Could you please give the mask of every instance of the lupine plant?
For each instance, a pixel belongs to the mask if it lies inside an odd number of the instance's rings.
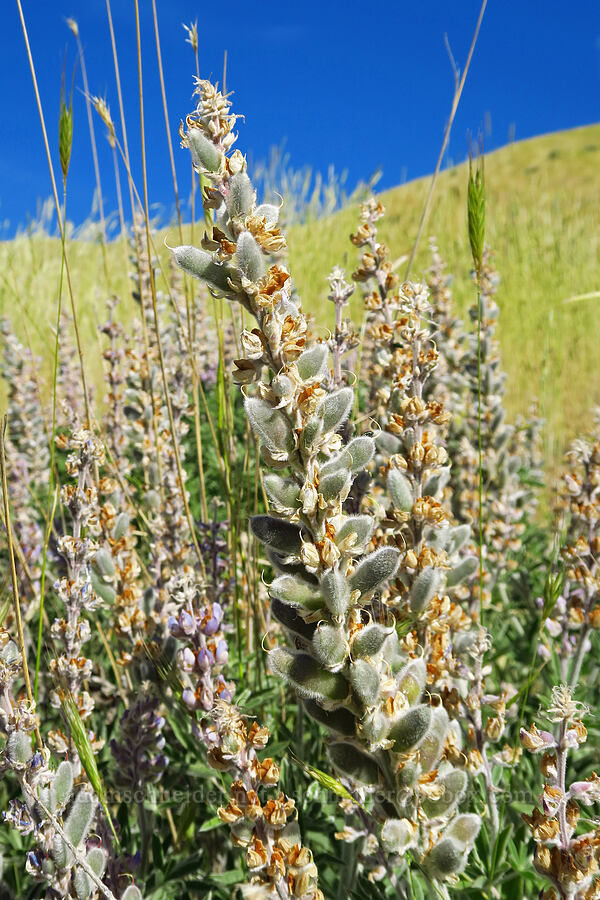
[[[84,375],[77,296],[58,320],[56,371],[33,359],[25,326],[2,322],[2,374],[7,387],[8,421],[0,433],[2,601],[0,605],[0,803],[6,828],[0,831],[0,897],[171,900],[178,897],[323,900],[458,897],[468,900],[592,900],[600,895],[600,831],[593,806],[600,801],[594,717],[598,641],[600,451],[597,431],[572,443],[554,527],[534,487],[540,478],[540,422],[534,412],[510,423],[496,327],[504,297],[484,235],[485,186],[482,167],[469,180],[468,230],[477,296],[463,323],[456,309],[442,242],[430,241],[430,264],[411,253],[412,280],[400,276],[404,247],[388,249],[381,236],[389,226],[380,197],[363,199],[344,263],[323,280],[321,310],[309,316],[292,277],[284,227],[295,204],[277,194],[258,197],[247,159],[236,145],[239,120],[228,93],[197,75],[194,108],[180,126],[181,143],[191,158],[195,212],[189,245],[181,213],[166,239],[147,218],[125,141],[103,100],[92,99],[127,178],[133,221],[123,246],[122,296],[114,296],[106,242],[101,242],[106,282],[98,288],[104,388]],[[63,103],[59,145],[65,198],[76,123]],[[186,26],[199,74],[199,28]]]

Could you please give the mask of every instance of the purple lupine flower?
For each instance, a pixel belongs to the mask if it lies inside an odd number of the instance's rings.
[[[112,754],[117,764],[115,779],[118,786],[131,792],[142,790],[150,783],[156,783],[161,777],[168,764],[168,758],[161,752],[166,742],[162,733],[166,720],[157,713],[158,698],[146,696],[124,712],[120,720],[121,740],[112,739],[110,745]]]

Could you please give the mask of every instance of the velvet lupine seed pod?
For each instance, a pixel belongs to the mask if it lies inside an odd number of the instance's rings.
[[[248,398],[245,403],[246,415],[255,434],[273,455],[280,454],[286,459],[294,448],[294,440],[293,433],[288,420],[280,411],[271,409],[267,403],[258,399]]]
[[[243,232],[240,236],[237,246],[236,253],[236,261],[242,274],[250,281],[254,282],[265,273],[265,267],[264,258],[260,248],[256,241],[250,232]]]
[[[267,515],[256,515],[251,520],[252,533],[262,542],[280,553],[292,555],[298,553],[302,544],[301,533],[298,527],[286,522]]]
[[[255,193],[250,179],[246,172],[239,172],[232,176],[229,186],[228,207],[229,215],[233,218],[240,218],[247,215],[251,210],[255,201]]]
[[[400,555],[396,549],[391,548],[382,548],[366,557],[353,572],[350,579],[351,588],[360,592],[362,596],[371,594],[374,590],[387,581],[396,573],[400,562]]]
[[[220,167],[222,157],[219,151],[215,146],[213,142],[206,138],[200,128],[191,128],[187,135],[187,144],[190,150],[193,162],[198,171],[217,172]]]
[[[401,715],[398,721],[393,724],[389,731],[389,737],[394,743],[395,753],[405,753],[417,749],[427,734],[431,726],[432,712],[430,707],[422,705],[409,710]]]
[[[172,250],[175,261],[184,271],[208,284],[212,288],[222,292],[228,290],[228,279],[229,271],[226,266],[215,264],[212,260],[211,255],[192,246],[187,245],[177,247]]]
[[[383,775],[374,758],[360,750],[353,744],[342,742],[332,742],[328,748],[328,754],[336,769],[359,783],[367,785],[376,785],[382,782]]]
[[[290,575],[281,575],[272,582],[269,591],[270,595],[273,599],[277,599],[293,607],[301,607],[308,611],[320,609],[322,602],[322,598],[318,588],[314,585],[309,584]]]
[[[385,850],[391,853],[397,854],[401,854],[408,850],[414,838],[415,832],[414,827],[410,821],[406,819],[388,819],[383,826],[381,832],[381,843]]]
[[[344,700],[348,694],[349,688],[348,683],[341,674],[332,672],[322,668],[310,654],[293,652],[283,648],[277,648],[269,653],[269,661],[271,666],[277,673],[294,687],[300,696],[307,699],[322,700]]]
[[[390,634],[389,630],[377,624],[368,625],[359,631],[352,641],[351,648],[353,657],[362,657],[367,658],[376,655],[382,648],[386,640]]]

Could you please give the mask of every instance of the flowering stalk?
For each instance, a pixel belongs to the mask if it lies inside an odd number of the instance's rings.
[[[562,675],[573,689],[577,685],[586,653],[590,650],[590,635],[600,627],[600,567],[598,562],[600,555],[600,411],[597,411],[595,432],[588,440],[580,439],[574,441],[568,455],[571,468],[564,476],[564,497],[568,522],[565,545],[561,553],[565,569],[565,584],[553,614],[545,621],[546,629],[552,640],[561,637],[561,644],[558,649]],[[553,646],[551,641],[546,652]]]
[[[332,271],[328,279],[330,287],[330,293],[328,299],[334,304],[335,312],[335,323],[334,332],[329,342],[333,363],[333,383],[335,387],[341,387],[344,382],[342,371],[342,360],[344,355],[359,345],[359,340],[351,321],[343,317],[344,309],[354,291],[354,286],[346,281],[344,271],[336,266]]]
[[[204,192],[205,209],[216,209],[216,221],[201,250],[192,246],[174,248],[174,259],[184,270],[207,282],[215,294],[237,300],[257,320],[254,329],[242,333],[243,358],[236,361],[238,383],[255,384],[254,396],[247,396],[245,408],[265,462],[274,471],[263,480],[274,514],[254,516],[251,531],[264,545],[278,576],[271,586],[272,613],[283,624],[290,646],[280,646],[269,652],[270,666],[297,691],[309,713],[333,734],[327,752],[336,771],[367,787],[382,828],[381,841],[398,866],[406,866],[405,852],[411,847],[432,878],[441,881],[460,873],[480,825],[477,816],[454,815],[468,779],[444,757],[449,724],[446,711],[422,698],[428,671],[416,645],[402,645],[387,613],[379,621],[373,599],[398,571],[402,555],[392,541],[383,540],[373,553],[368,549],[379,523],[373,511],[349,516],[343,507],[356,476],[364,470],[376,452],[372,437],[343,438],[340,433],[354,404],[354,392],[350,387],[331,388],[328,345],[317,343],[307,347],[307,320],[291,295],[288,273],[275,263],[268,268],[266,257],[283,242],[276,224],[276,207],[257,206],[244,157],[237,151],[227,155],[235,139],[229,101],[208,82],[198,82],[199,108],[189,117],[183,139],[197,167],[212,183]],[[406,286],[407,303],[421,296],[420,289]],[[421,610],[432,596],[421,582]],[[385,790],[385,804],[374,797],[376,788]]]
[[[22,670],[18,649],[5,630],[0,630],[0,728],[6,739],[0,754],[0,771],[13,773],[21,787],[23,799],[13,799],[2,817],[23,835],[33,835],[36,848],[28,853],[26,870],[35,880],[46,883],[51,897],[91,898],[97,888],[111,900],[117,899],[100,881],[106,863],[107,853],[97,846],[86,850],[86,843],[98,806],[97,800],[85,786],[74,790],[75,766],[64,760],[55,771],[49,768],[50,752],[44,745],[33,753],[31,743],[32,733],[37,728],[38,720],[34,705],[27,699],[14,699],[14,685]]]
[[[265,896],[274,896],[286,900],[325,900],[317,885],[317,871],[311,851],[302,844],[294,801],[282,792],[265,800],[263,796],[265,789],[276,787],[280,776],[280,768],[270,756],[259,760],[257,752],[264,749],[269,739],[269,730],[255,722],[249,727],[236,708],[237,707],[218,699],[211,717],[212,721],[203,724],[204,741],[208,747],[208,761],[213,768],[232,777],[228,804],[218,809],[218,815],[230,828],[234,844],[245,848],[247,864],[251,873],[250,885],[246,890],[248,896],[254,896],[252,889],[261,886],[267,889]]]
[[[93,697],[83,687],[83,683],[92,673],[92,661],[84,656],[82,649],[91,636],[89,621],[81,616],[85,612],[92,612],[100,605],[100,599],[93,589],[91,565],[98,549],[92,537],[98,530],[98,498],[94,470],[104,462],[104,449],[91,432],[83,428],[77,428],[71,434],[59,437],[57,441],[59,448],[72,450],[66,461],[67,474],[77,480],[75,484],[66,484],[61,491],[61,501],[71,516],[73,534],[64,534],[59,538],[57,548],[66,565],[67,574],[55,582],[54,588],[65,609],[65,618],[55,619],[51,631],[58,653],[51,662],[50,669],[56,680],[57,688],[52,697],[52,704],[60,709],[64,696],[72,696],[84,721],[91,715],[94,705]],[[52,745],[57,752],[67,753],[69,742],[60,731],[52,735]],[[103,745],[95,740],[96,750]]]
[[[171,615],[168,621],[169,632],[179,641],[186,645],[177,651],[180,670],[190,682],[183,690],[182,699],[190,711],[210,712],[213,708],[217,699],[227,702],[233,698],[233,685],[225,681],[221,672],[228,661],[229,655],[227,643],[221,628],[224,611],[218,601],[209,602],[206,595],[193,582],[189,575],[182,575],[173,581],[171,599],[177,615]]]
[[[387,250],[377,239],[376,223],[384,209],[371,201],[362,208],[360,229],[352,237],[353,244],[365,249],[354,277],[366,285],[365,303],[369,312],[368,329],[373,347],[369,382],[377,388],[371,395],[382,431],[377,439],[380,489],[385,485],[392,502],[387,509],[384,530],[391,531],[403,554],[398,578],[386,600],[409,625],[418,627],[405,640],[421,651],[428,667],[428,687],[431,693],[439,692],[449,716],[467,722],[468,764],[472,774],[482,774],[486,786],[493,833],[497,833],[499,821],[492,765],[487,753],[487,742],[499,740],[504,728],[505,697],[484,694],[483,654],[490,640],[483,628],[473,628],[474,615],[466,615],[455,601],[464,595],[464,585],[477,569],[477,560],[472,554],[468,525],[454,525],[450,514],[452,495],[447,486],[451,471],[444,441],[451,418],[443,403],[448,392],[445,384],[440,391],[437,342],[438,326],[424,285],[398,285],[386,260]],[[451,319],[439,257],[432,277],[437,314],[441,312],[442,326],[457,334],[457,323]],[[446,359],[443,371],[451,373],[453,360]],[[454,344],[460,356],[460,337]],[[502,755],[494,761],[508,764]],[[484,718],[484,706],[491,710]]]
[[[572,699],[572,692],[565,684],[552,689],[551,703],[547,711],[547,719],[555,725],[555,733],[539,729],[533,723],[530,729],[521,729],[521,742],[528,752],[543,754],[540,765],[545,781],[540,800],[541,809],[536,806],[531,815],[523,815],[524,820],[531,830],[535,844],[534,863],[536,870],[552,885],[540,895],[545,900],[591,900],[599,895],[597,875],[600,861],[600,829],[595,828],[587,833],[577,833],[581,814],[581,807],[600,802],[600,778],[594,773],[585,780],[568,783],[567,768],[569,752],[575,750],[587,740],[587,731],[582,720],[589,710]]]

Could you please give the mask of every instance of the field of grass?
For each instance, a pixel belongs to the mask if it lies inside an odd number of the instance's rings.
[[[590,407],[600,403],[600,373],[597,362],[599,332],[595,322],[600,296],[600,213],[596,184],[600,154],[600,124],[511,144],[486,157],[487,204],[486,237],[495,251],[495,264],[501,275],[499,332],[503,365],[509,375],[507,405],[511,415],[526,411],[535,399],[545,420],[545,454],[550,471],[558,468],[566,443],[585,426]],[[61,247],[55,239],[36,233],[0,244],[0,313],[10,317],[19,333],[49,365],[50,329],[54,328]],[[329,218],[288,229],[291,266],[305,306],[323,327],[331,323],[333,310],[326,301],[328,272],[337,263],[351,271],[357,256],[346,237],[357,227],[357,208],[352,206]],[[97,325],[104,321],[106,292],[123,296],[122,315],[127,322],[132,309],[127,278],[126,249],[119,240],[107,247],[110,281],[106,281],[100,245],[92,240],[77,238],[70,242],[69,256],[91,379],[99,383],[101,372]],[[412,275],[420,278],[429,263],[428,236],[433,234],[455,280],[453,295],[461,315],[473,301],[469,277],[470,258],[466,227],[466,165],[442,171]],[[420,179],[381,194],[387,211],[380,232],[395,259],[410,253],[430,179]],[[177,244],[175,229],[156,235],[157,250],[164,261],[168,257],[162,240]],[[358,293],[352,313],[360,320]]]
[[[597,364],[600,330],[597,324],[600,294],[576,301],[572,297],[600,291],[600,208],[597,185],[600,156],[600,124],[532,139],[504,147],[486,157],[487,212],[486,237],[495,254],[495,264],[502,278],[497,297],[501,312],[498,329],[503,365],[509,376],[507,406],[511,415],[526,411],[535,398],[547,423],[545,438],[547,460],[552,470],[560,462],[565,444],[584,426],[591,406],[600,403],[600,371]],[[453,294],[461,316],[473,301],[468,274],[471,263],[466,226],[467,169],[464,164],[441,173],[428,222],[412,274],[420,277],[429,263],[427,235],[435,235],[442,255],[455,277]],[[356,210],[347,209],[339,213],[335,228],[328,220],[312,224],[309,236],[303,227],[290,230],[291,265],[306,306],[321,318],[329,313],[319,299],[325,297],[325,278],[332,265],[344,261],[350,271],[357,257],[344,236],[356,228]],[[387,211],[379,229],[394,258],[410,253],[430,180],[422,179],[386,192],[381,197]]]

